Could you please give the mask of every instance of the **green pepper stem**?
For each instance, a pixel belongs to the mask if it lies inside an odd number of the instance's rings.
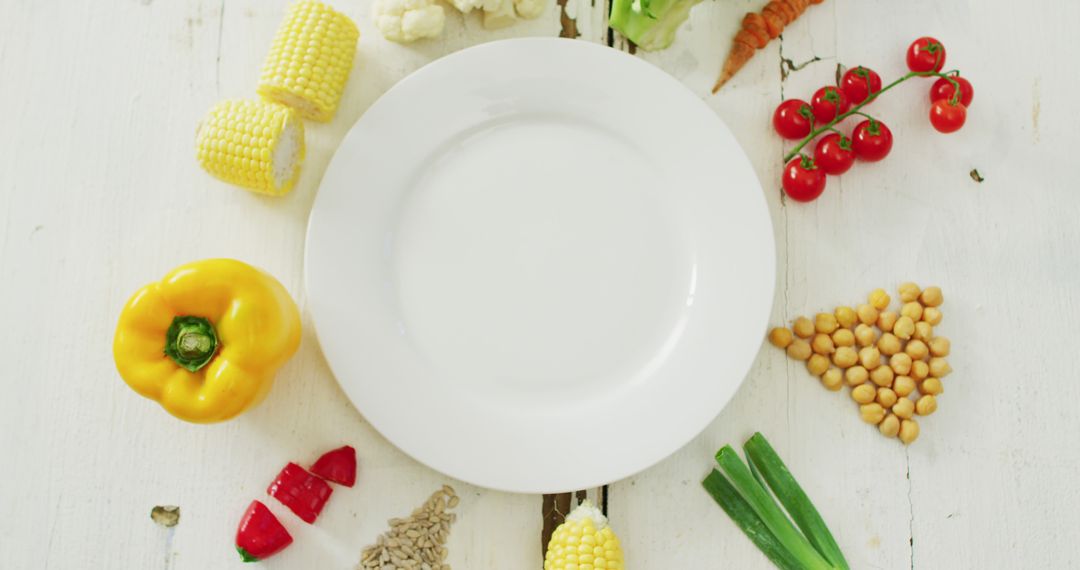
[[[192,372],[196,372],[210,362],[214,356],[219,344],[214,327],[209,320],[203,317],[189,316],[176,316],[173,320],[166,334],[164,353],[180,366]]]
[[[862,102],[854,106],[848,111],[842,114],[825,124],[818,126],[783,158],[784,165],[801,152],[804,147],[822,133],[827,131],[848,117],[855,114],[869,116],[859,112],[861,108],[869,104],[882,94],[905,81],[914,77],[944,77],[954,85],[955,92],[954,99],[958,98],[959,88],[955,81],[947,77],[946,73],[942,73],[934,71],[910,72],[895,80],[878,91],[872,93]]]

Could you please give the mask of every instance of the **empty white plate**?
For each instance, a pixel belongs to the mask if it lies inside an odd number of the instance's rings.
[[[445,474],[485,487],[522,492],[553,492],[592,487],[628,476],[666,457],[701,431],[729,401],[757,353],[771,307],[774,279],[774,245],[765,199],[749,162],[727,128],[699,98],[654,66],[612,49],[577,40],[519,39],[485,44],[439,59],[395,85],[362,116],[339,148],[324,177],[311,215],[306,248],[307,299],[323,351],[343,390],[370,423],[404,452]]]

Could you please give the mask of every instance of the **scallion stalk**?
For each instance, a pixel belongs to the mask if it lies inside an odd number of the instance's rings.
[[[847,570],[849,567],[838,545],[819,513],[806,494],[767,440],[760,433],[756,433],[743,445],[748,461],[764,479],[779,501],[808,540],[831,565],[840,570]]]
[[[727,479],[714,468],[702,483],[705,489],[754,544],[781,570],[803,570],[802,566],[775,537]]]
[[[714,469],[702,483],[706,490],[756,546],[781,570],[848,570],[848,565],[832,535],[818,512],[764,436],[757,432],[744,446],[747,457],[745,464],[730,444],[717,452],[716,457],[720,470]]]

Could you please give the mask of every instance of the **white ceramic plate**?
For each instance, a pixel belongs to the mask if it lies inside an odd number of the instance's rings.
[[[482,486],[518,492],[557,492],[591,487],[629,476],[669,455],[701,431],[728,402],[757,354],[771,306],[774,280],[774,244],[765,200],[752,168],[728,129],[696,95],[650,64],[615,50],[578,40],[518,39],[485,44],[442,58],[402,80],[372,106],[352,128],[326,172],[311,215],[306,248],[307,298],[323,351],[344,391],[371,424],[405,453],[448,475]]]

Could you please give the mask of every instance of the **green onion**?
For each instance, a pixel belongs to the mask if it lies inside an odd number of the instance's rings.
[[[779,568],[783,570],[802,570],[803,566],[799,563],[775,537],[754,513],[750,506],[738,493],[728,480],[718,471],[714,469],[702,483],[709,493],[755,545]]]
[[[811,543],[835,568],[847,570],[848,565],[840,549],[819,513],[806,494],[767,440],[759,433],[757,433],[744,444],[744,451],[751,466],[757,469],[779,501]]]
[[[716,459],[721,471],[714,469],[702,483],[706,490],[759,549],[781,570],[848,570],[848,565],[830,532],[809,499],[764,437],[759,432],[744,445],[750,464],[743,462],[731,446],[726,446],[717,452]],[[790,513],[795,523],[785,513]]]

